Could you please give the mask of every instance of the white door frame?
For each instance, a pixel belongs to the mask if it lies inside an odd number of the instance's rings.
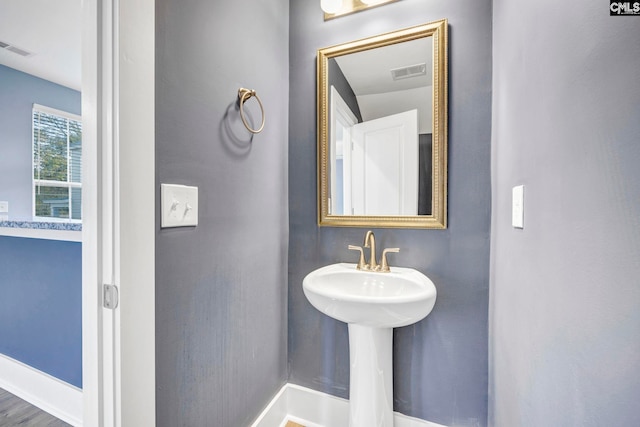
[[[83,172],[83,425],[103,427],[136,426],[154,426],[155,422],[155,210],[154,72],[155,5],[153,0],[83,0],[82,62]],[[102,307],[102,289],[105,282],[119,287],[120,299],[118,307],[113,311]]]
[[[329,147],[330,159],[330,183],[331,189],[330,196],[329,213],[335,215],[352,215],[351,200],[351,184],[349,175],[343,171],[343,182],[341,183],[343,196],[343,200],[340,201],[343,207],[341,213],[335,208],[338,206],[337,193],[337,186],[336,155],[337,149],[336,130],[339,126],[343,128],[342,153],[343,151],[343,168],[350,167],[351,159],[351,129],[358,121],[355,115],[332,84],[330,91],[330,132],[329,139],[330,143]]]

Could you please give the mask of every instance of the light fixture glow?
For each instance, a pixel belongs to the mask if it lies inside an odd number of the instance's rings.
[[[343,1],[344,0],[321,0],[321,7],[324,12],[330,14],[334,14],[342,9]]]
[[[400,0],[320,0],[321,7],[324,12],[324,19],[329,20],[334,18],[361,11],[386,4],[395,2]]]

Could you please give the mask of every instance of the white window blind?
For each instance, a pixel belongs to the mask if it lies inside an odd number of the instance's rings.
[[[70,113],[34,104],[33,112],[33,215],[35,220],[48,220],[81,222],[82,184],[81,186],[82,132],[81,117]]]

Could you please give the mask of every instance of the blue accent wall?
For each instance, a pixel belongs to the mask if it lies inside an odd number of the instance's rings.
[[[156,194],[156,411],[158,427],[191,426],[237,427],[250,425],[287,379],[287,301],[286,296],[288,225],[287,172],[289,0],[199,1],[160,0],[156,2],[156,168],[157,190],[162,182],[193,185],[199,188],[199,223],[197,227],[160,229],[160,196]],[[253,135],[243,126],[236,103],[238,87],[255,88],[265,108],[266,124],[262,133]],[[255,100],[250,100],[244,110],[255,127],[261,113]]]
[[[327,317],[311,306],[302,292],[302,280],[307,273],[321,266],[341,261],[356,260],[346,245],[361,244],[366,228],[318,227],[316,223],[316,72],[315,65],[317,49],[444,18],[449,20],[449,143],[448,230],[374,229],[380,247],[401,247],[401,252],[393,257],[394,265],[414,267],[432,278],[438,290],[438,297],[432,313],[423,321],[394,331],[394,409],[404,414],[449,426],[482,427],[487,425],[488,340],[488,319],[491,199],[490,179],[491,151],[491,1],[463,0],[432,2],[422,0],[404,0],[325,22],[317,2],[290,1],[289,198],[288,358],[289,382],[347,398],[349,385],[349,361],[347,325]]]
[[[82,387],[82,312],[81,243],[27,238],[0,236],[0,353],[12,358],[75,386]]]
[[[492,200],[489,392],[489,423],[492,427],[583,426],[640,426],[640,188],[640,85],[637,78],[640,65],[640,16],[610,17],[603,2],[526,0],[520,1],[494,0],[493,7],[493,56]],[[512,186],[524,184],[524,230],[511,227]]]
[[[9,220],[32,220],[32,150],[31,146],[32,132],[32,107],[35,103],[76,114],[81,114],[81,97],[80,92],[30,75],[5,66],[0,65],[0,154],[0,169],[1,173],[0,184],[0,201],[9,201]]]

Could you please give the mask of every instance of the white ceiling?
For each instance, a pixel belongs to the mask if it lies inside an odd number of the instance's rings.
[[[393,92],[428,86],[432,84],[432,66],[433,48],[432,37],[424,37],[414,40],[390,45],[380,48],[372,49],[337,57],[336,60],[346,78],[349,82],[356,96]],[[394,81],[390,70],[414,65],[426,63],[427,75]]]
[[[355,94],[363,120],[367,121],[415,109],[418,109],[419,133],[432,133],[432,127],[433,37],[425,37],[414,40],[335,57],[340,68]],[[393,80],[391,70],[415,65],[426,64],[426,75],[397,80]]]
[[[0,0],[0,41],[34,54],[26,58],[5,49],[0,49],[0,64],[77,90],[81,90],[81,0]]]

